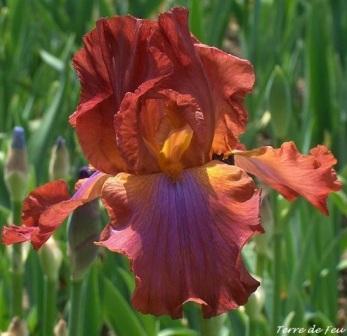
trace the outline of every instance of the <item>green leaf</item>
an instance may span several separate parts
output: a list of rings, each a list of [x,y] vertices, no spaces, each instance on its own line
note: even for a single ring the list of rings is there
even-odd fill
[[[82,335],[100,335],[102,324],[102,309],[100,299],[99,285],[98,268],[94,264],[89,273],[87,281],[85,287],[82,289],[84,290],[83,301],[84,313],[82,331]]]
[[[347,196],[345,192],[344,191],[340,191],[338,192],[332,193],[331,196],[330,196],[334,204],[336,205],[340,212],[347,216]]]
[[[130,272],[125,269],[121,267],[117,267],[117,270],[124,282],[127,286],[130,293],[134,291],[135,287],[135,284],[134,277]]]
[[[206,42],[213,45],[217,46],[221,46],[223,41],[224,35],[229,22],[233,1],[217,0],[211,2],[210,14],[208,22],[205,29],[206,33]]]
[[[225,326],[224,326],[227,316],[227,314],[223,314],[211,318],[205,319],[201,318],[201,331],[203,335],[208,336],[223,336],[225,328]]]
[[[0,330],[5,330],[6,326],[7,328],[8,318],[8,308],[7,310],[8,305],[5,299],[4,281],[0,281]]]
[[[113,285],[108,279],[104,279],[103,284],[103,297],[104,317],[107,322],[112,329],[120,336],[145,336],[146,333],[136,315],[134,311],[130,307],[128,303],[120,293],[117,288],[113,286]]]
[[[160,5],[163,1],[164,0],[153,0],[149,1],[139,0],[132,0],[126,1],[122,0],[118,0],[117,3],[118,3],[118,7],[122,9],[124,14],[125,8],[125,4],[127,1],[129,6],[128,10],[130,13],[136,16],[143,18],[149,17]]]
[[[51,131],[54,127],[54,125],[59,114],[59,108],[61,105],[63,100],[66,83],[66,78],[62,77],[59,83],[55,83],[55,93],[51,103],[41,122],[41,126],[34,136],[30,138],[29,143],[29,150],[32,155],[32,162],[36,165],[42,160],[43,154],[46,150],[47,153],[47,143],[49,143],[48,139],[49,139],[51,135]]]
[[[203,10],[202,6],[203,2],[199,0],[191,0],[190,3],[190,8],[189,20],[190,28],[193,34],[200,40],[204,41],[203,20]]]
[[[239,309],[231,311],[228,315],[231,323],[232,336],[244,335],[248,335],[249,331],[249,319],[247,315]]]
[[[314,118],[314,128],[313,141],[319,143],[324,140],[324,132],[331,130],[332,121],[331,119],[332,111],[330,83],[330,73],[328,64],[330,56],[330,41],[328,40],[327,17],[327,13],[326,2],[318,0],[311,2],[308,18],[308,28],[306,49],[307,55],[307,78],[309,97],[309,111]]]
[[[45,62],[54,69],[58,71],[59,72],[61,72],[64,68],[65,67],[63,62],[58,58],[48,52],[44,50],[40,50],[39,53],[44,62]]]
[[[330,330],[328,329],[329,325],[330,327],[334,325],[324,313],[320,312],[315,312],[313,313],[309,312],[304,315],[304,317],[306,322],[310,325],[316,324],[317,327],[320,327],[325,330]],[[326,335],[332,335],[332,333],[326,333]]]

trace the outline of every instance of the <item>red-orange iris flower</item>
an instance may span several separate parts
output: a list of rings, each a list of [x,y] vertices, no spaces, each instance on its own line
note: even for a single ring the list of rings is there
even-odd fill
[[[78,191],[70,198],[66,184],[62,181],[51,182],[34,190],[24,202],[22,227],[4,227],[2,240],[7,244],[30,240],[35,248],[39,248],[74,209],[100,196],[109,214],[111,220],[101,234],[98,244],[128,257],[136,277],[136,288],[132,303],[139,311],[157,315],[168,314],[175,318],[182,316],[182,305],[189,300],[201,304],[204,316],[210,317],[245,304],[250,295],[260,284],[249,275],[242,261],[241,249],[253,235],[262,231],[259,213],[260,193],[248,173],[255,175],[290,200],[302,195],[323,213],[327,213],[326,199],[329,193],[341,188],[332,166],[337,162],[325,146],[317,146],[307,155],[300,154],[292,142],[284,143],[279,150],[268,146],[249,151],[240,151],[239,136],[245,129],[248,117],[243,105],[245,95],[252,90],[255,78],[252,66],[249,62],[203,44],[190,34],[187,21],[188,13],[186,9],[176,8],[159,16],[157,21],[139,19],[129,16],[98,20],[95,29],[84,37],[84,46],[75,56],[73,61],[82,86],[80,103],[69,120],[76,130],[83,152],[97,173],[80,183]],[[234,153],[235,166],[212,160],[212,153],[220,154]]]

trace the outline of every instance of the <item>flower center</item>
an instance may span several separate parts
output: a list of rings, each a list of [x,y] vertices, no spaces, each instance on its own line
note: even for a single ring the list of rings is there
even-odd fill
[[[184,168],[182,161],[182,157],[186,150],[188,149],[192,139],[193,131],[190,126],[187,124],[180,128],[172,130],[168,135],[160,148],[152,143],[145,139],[144,140],[147,147],[155,158],[156,158],[161,171],[168,175],[168,176],[174,180],[177,179]]]

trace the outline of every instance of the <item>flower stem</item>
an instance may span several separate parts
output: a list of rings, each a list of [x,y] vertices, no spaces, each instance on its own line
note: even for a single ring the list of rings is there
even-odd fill
[[[12,252],[12,256],[11,281],[12,286],[11,291],[11,313],[13,317],[16,316],[20,318],[22,317],[22,304],[23,282],[23,276],[22,253],[22,247],[19,243],[13,246]],[[21,202],[13,201],[12,204],[12,213],[13,223],[16,225],[20,225],[21,217],[21,209],[22,205]]]
[[[226,315],[220,315],[215,317],[207,319],[202,318],[201,321],[201,336],[216,336],[220,335],[223,327]]]
[[[281,261],[282,247],[281,249],[282,241],[282,237],[281,224],[280,219],[278,215],[278,202],[277,195],[274,194],[272,198],[272,202],[274,218],[274,229],[273,233],[274,237],[273,244],[273,255],[274,259],[273,270],[273,297],[272,320],[273,331],[276,335],[278,325],[280,321],[281,315]]]
[[[71,289],[70,304],[70,308],[68,326],[68,336],[79,336],[80,332],[81,318],[81,300],[82,280],[71,280]]]
[[[53,335],[53,331],[55,319],[56,311],[56,290],[57,284],[55,280],[49,279],[46,275],[44,278],[44,310],[43,327],[44,335],[50,336]]]

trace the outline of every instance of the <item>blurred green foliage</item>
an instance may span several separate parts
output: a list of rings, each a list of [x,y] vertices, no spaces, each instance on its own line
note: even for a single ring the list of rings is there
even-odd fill
[[[141,17],[153,17],[159,12],[177,5],[189,7],[191,31],[202,41],[248,59],[254,64],[257,81],[253,94],[248,97],[249,125],[243,141],[251,147],[266,144],[278,145],[285,140],[294,140],[303,152],[320,142],[328,145],[338,159],[338,169],[342,179],[346,177],[347,145],[347,1],[340,0],[78,0],[0,0],[0,225],[9,221],[10,203],[3,180],[3,167],[12,128],[18,124],[26,129],[29,141],[29,156],[32,167],[30,189],[48,180],[49,153],[58,135],[66,137],[72,159],[73,177],[84,162],[72,129],[67,126],[67,119],[76,106],[79,94],[79,85],[71,66],[71,56],[80,47],[83,34],[92,28],[98,17],[129,13]],[[305,202],[300,200],[292,204],[276,196],[276,208],[270,207],[266,197],[263,206],[263,222],[268,234],[256,239],[247,246],[244,256],[250,271],[261,279],[262,283],[259,295],[253,297],[247,306],[216,320],[218,335],[249,336],[267,336],[272,334],[275,279],[279,279],[279,324],[294,327],[338,325],[342,327],[346,320],[339,312],[338,298],[341,273],[347,266],[343,253],[347,252],[347,236],[346,219],[347,195],[343,191],[331,197],[329,218],[323,217]],[[167,317],[156,318],[142,315],[131,308],[130,299],[134,284],[127,262],[123,257],[103,251],[84,282],[84,315],[83,335],[98,335],[107,328],[122,336],[136,335],[184,336],[199,335],[203,329],[197,308],[193,305],[187,305],[185,320],[172,320]],[[27,294],[26,320],[32,335],[41,335],[40,322],[43,306],[43,277],[37,255],[31,251],[26,264],[25,282]],[[9,265],[6,249],[0,246],[0,330],[5,330],[11,318],[8,311]],[[60,246],[65,255],[60,277],[57,306],[61,316],[66,319],[68,307],[68,282],[69,274],[65,232],[60,231]],[[274,277],[272,249],[274,234],[281,235],[281,273]],[[281,222],[280,231],[273,232],[273,220]]]

